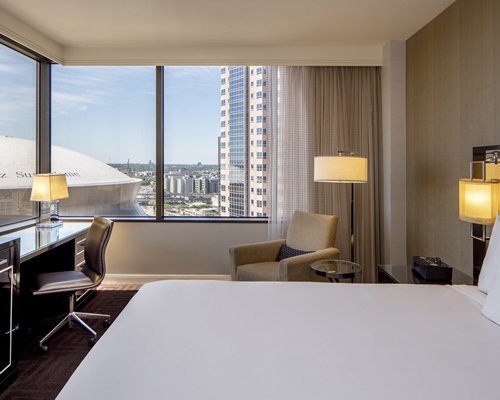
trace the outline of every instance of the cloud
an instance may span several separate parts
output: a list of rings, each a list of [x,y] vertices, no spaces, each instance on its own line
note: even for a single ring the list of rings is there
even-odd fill
[[[165,73],[175,78],[190,77],[199,79],[199,78],[204,76],[209,75],[213,76],[215,74],[220,75],[220,71],[221,67],[217,66],[168,66]]]
[[[14,73],[16,72],[16,68],[12,65],[6,64],[1,64],[0,62],[0,73]]]
[[[7,84],[4,82],[0,87],[0,125],[11,125],[28,120],[35,120],[36,106],[36,89],[28,85],[12,84]],[[1,73],[0,75],[0,81],[2,80]]]
[[[220,81],[220,67],[214,66],[170,66],[165,68],[165,90],[167,94],[175,94],[181,91],[191,90],[195,92],[201,89],[212,89],[216,85],[219,89]]]
[[[76,109],[86,111],[89,105],[95,104],[99,104],[98,96],[89,92],[84,93],[80,94],[57,91],[52,91],[52,106],[55,113],[66,114]]]
[[[135,96],[142,95],[155,97],[155,67],[72,67],[54,66],[52,72],[53,96],[53,109],[56,114],[67,114],[75,110],[85,111],[92,105],[104,105],[123,100],[124,95],[130,94]]]
[[[18,137],[34,137],[36,130],[36,62],[4,46],[0,45],[0,131],[3,134]]]

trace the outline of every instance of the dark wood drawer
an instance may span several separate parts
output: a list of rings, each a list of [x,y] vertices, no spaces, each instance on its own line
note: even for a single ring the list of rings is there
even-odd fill
[[[84,248],[86,239],[86,235],[81,235],[75,239],[75,267],[76,271],[81,269],[85,262],[84,253]]]
[[[19,272],[19,261],[17,255],[19,251],[19,240],[0,239],[0,387],[4,387],[15,377],[15,373],[17,366],[17,349],[15,345],[18,327],[18,294],[15,277]]]
[[[7,249],[0,250],[0,270],[5,268],[9,266],[12,262],[11,256],[11,252],[10,248],[5,248]],[[6,260],[6,262],[3,261]]]

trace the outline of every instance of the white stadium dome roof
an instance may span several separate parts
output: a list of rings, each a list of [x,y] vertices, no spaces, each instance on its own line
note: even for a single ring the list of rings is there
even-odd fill
[[[52,145],[52,171],[56,173],[62,173],[66,174],[69,187],[76,187],[131,184],[141,180],[131,178],[118,170],[100,161],[69,149]],[[31,188],[36,163],[35,142],[31,140],[4,136],[0,136],[0,189],[14,189]]]

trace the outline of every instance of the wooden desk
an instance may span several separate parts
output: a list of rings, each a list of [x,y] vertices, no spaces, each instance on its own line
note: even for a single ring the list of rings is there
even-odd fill
[[[6,295],[10,300],[10,304],[5,301],[0,301],[0,312],[7,304],[11,308],[2,314],[10,315],[10,321],[7,317],[3,319],[4,325],[0,324],[0,333],[10,333],[1,337],[9,340],[0,341],[0,391],[6,387],[16,376],[17,361],[17,347],[20,331],[30,327],[35,322],[62,314],[67,311],[68,303],[67,297],[57,299],[56,296],[40,296],[35,300],[31,294],[31,281],[34,275],[43,272],[77,269],[84,263],[84,243],[91,223],[79,223],[65,222],[62,226],[51,229],[38,229],[34,226],[0,236],[0,259],[8,261],[6,254],[11,254],[12,260],[7,263],[12,266],[12,272],[4,277],[0,276],[0,282],[8,289],[10,283],[11,291]],[[2,246],[15,246],[15,252],[5,250]],[[5,323],[9,324],[6,329]]]
[[[91,223],[64,222],[62,226],[50,229],[38,229],[34,226],[10,233],[0,238],[20,238],[20,270],[16,280],[17,290],[19,294],[20,312],[20,327],[26,327],[39,321],[64,312],[67,306],[67,301],[59,301],[59,306],[55,305],[52,296],[43,296],[48,298],[39,298],[34,302],[31,295],[31,282],[34,275],[43,272],[59,271],[79,268],[84,262],[83,245]]]
[[[28,261],[55,248],[63,245],[71,241],[85,239],[87,233],[91,223],[69,222],[65,222],[62,226],[50,229],[38,229],[34,226],[10,233],[0,237],[19,238],[21,242],[21,247],[20,251],[21,263]]]

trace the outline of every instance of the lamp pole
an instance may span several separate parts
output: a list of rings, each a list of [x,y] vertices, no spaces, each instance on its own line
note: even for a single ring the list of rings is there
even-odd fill
[[[351,204],[350,227],[350,258],[353,262],[355,258],[354,239],[355,241],[355,194],[354,183],[366,183],[368,178],[367,158],[355,156],[353,152],[343,151],[338,151],[337,156],[317,156],[314,160],[314,181],[318,182],[341,183],[351,183]]]
[[[350,220],[351,226],[350,232],[351,256],[351,261],[355,263],[354,245],[355,235],[354,231],[355,223],[355,197],[354,183],[351,183],[351,222]]]

